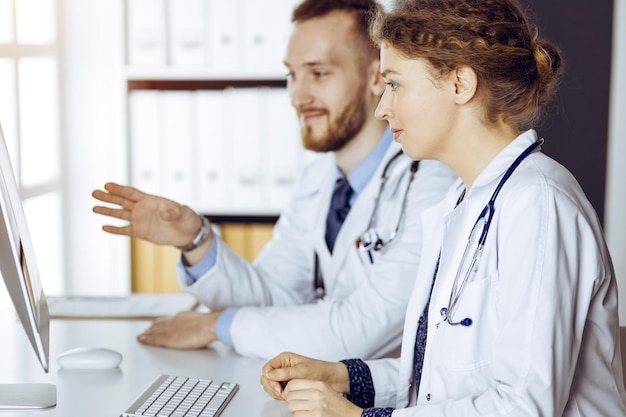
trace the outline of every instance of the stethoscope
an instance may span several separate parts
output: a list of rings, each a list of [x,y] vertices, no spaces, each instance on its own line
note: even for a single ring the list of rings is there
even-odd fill
[[[376,230],[373,226],[378,211],[380,198],[383,192],[385,184],[388,178],[387,173],[390,167],[393,163],[404,151],[400,150],[386,164],[381,175],[380,187],[374,204],[374,208],[371,215],[366,230],[356,240],[356,246],[358,250],[366,252],[371,263],[373,263],[373,258],[372,251],[379,251],[394,240],[398,234],[405,211],[407,198],[410,187],[419,166],[419,161],[413,161],[410,166],[409,173],[409,178],[404,193],[400,211],[395,227],[391,235],[386,241],[381,238]]]
[[[452,317],[466,284],[469,280],[471,274],[477,272],[479,262],[493,217],[495,210],[495,200],[504,184],[523,160],[544,142],[543,138],[538,140],[525,149],[514,161],[507,170],[497,186],[490,199],[478,217],[471,231],[458,269],[456,273],[447,307],[441,308],[440,313],[444,321],[451,325],[470,326],[473,322],[472,318],[467,317],[455,322]],[[468,253],[478,235],[478,243],[468,266],[462,280],[460,280],[462,270],[466,264]],[[457,201],[457,205],[461,202],[465,193],[465,189]],[[435,269],[435,277],[437,273],[438,265]]]
[[[373,258],[371,251],[378,251],[395,239],[398,233],[405,210],[405,207],[409,189],[419,165],[419,161],[413,161],[409,169],[410,175],[404,194],[400,213],[394,230],[391,236],[385,241],[381,238],[372,226],[378,210],[380,197],[384,189],[384,186],[388,178],[387,174],[389,169],[393,163],[404,152],[400,150],[387,162],[381,175],[381,182],[375,202],[374,209],[368,223],[367,230],[361,234],[356,241],[356,245],[359,250],[367,252],[370,262],[373,263]],[[324,297],[325,293],[325,289],[317,252],[314,253],[314,287],[315,299],[320,299]]]

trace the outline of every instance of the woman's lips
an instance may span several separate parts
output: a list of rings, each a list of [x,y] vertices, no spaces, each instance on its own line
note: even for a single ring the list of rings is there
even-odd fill
[[[403,131],[402,129],[396,129],[392,128],[391,131],[393,133],[393,137],[396,142]]]

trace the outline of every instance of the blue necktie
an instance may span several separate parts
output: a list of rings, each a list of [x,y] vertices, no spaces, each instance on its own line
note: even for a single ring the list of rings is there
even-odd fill
[[[345,177],[342,177],[336,182],[327,217],[326,228],[326,243],[331,253],[332,253],[337,235],[343,222],[347,216],[350,209],[350,199],[353,194],[353,191]]]

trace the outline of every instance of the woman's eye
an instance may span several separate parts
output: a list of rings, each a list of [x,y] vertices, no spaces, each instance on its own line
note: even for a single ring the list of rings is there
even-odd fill
[[[394,91],[398,88],[398,84],[394,82],[390,81],[387,81],[384,83],[390,87],[392,91]]]

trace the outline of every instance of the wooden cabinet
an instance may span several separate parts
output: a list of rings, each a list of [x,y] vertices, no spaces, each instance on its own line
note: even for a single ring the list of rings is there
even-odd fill
[[[174,247],[157,245],[136,239],[131,241],[131,287],[133,293],[173,293],[181,291],[175,273],[175,265],[180,256],[180,251]],[[254,260],[265,244],[272,238],[273,224],[269,223],[228,222],[220,224],[220,231],[222,238],[227,245],[237,253],[250,262]]]

